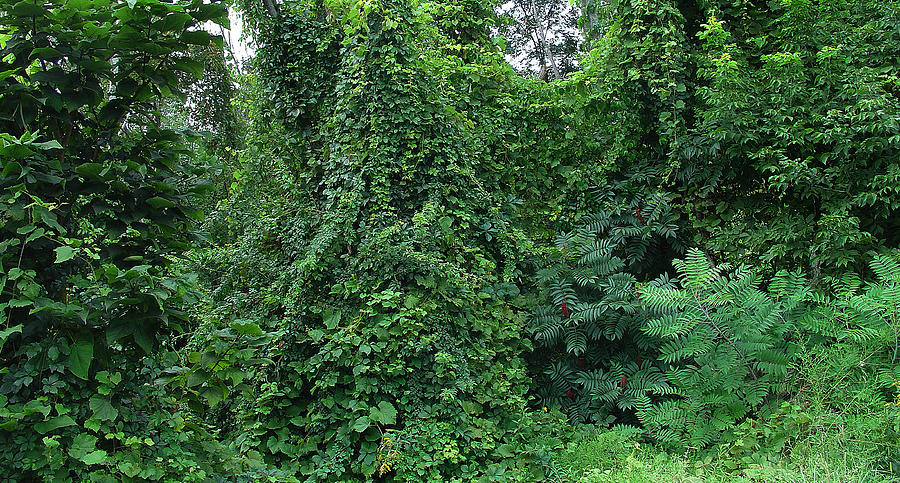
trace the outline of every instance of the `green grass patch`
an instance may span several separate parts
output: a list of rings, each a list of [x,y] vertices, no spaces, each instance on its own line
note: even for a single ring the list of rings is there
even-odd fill
[[[863,343],[846,342],[812,349],[800,359],[790,380],[786,381],[782,400],[772,402],[754,417],[737,425],[730,431],[727,442],[704,450],[665,447],[645,442],[639,429],[624,427],[582,432],[555,454],[548,470],[550,481],[587,483],[604,482],[877,482],[900,481],[900,388],[896,381],[897,367],[885,345],[876,340]]]

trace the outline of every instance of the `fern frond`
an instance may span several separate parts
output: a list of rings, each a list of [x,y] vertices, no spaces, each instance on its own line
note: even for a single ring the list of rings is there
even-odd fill
[[[688,252],[683,260],[676,260],[672,263],[683,277],[682,283],[685,288],[694,289],[701,288],[705,284],[710,281],[718,278],[718,274],[703,252],[695,248],[691,248]]]
[[[870,262],[870,266],[881,282],[891,282],[896,284],[900,284],[900,261],[892,257],[882,255],[878,255]]]
[[[584,353],[586,349],[587,338],[585,333],[577,327],[568,327],[565,333],[565,337],[566,351],[571,354],[578,356]]]

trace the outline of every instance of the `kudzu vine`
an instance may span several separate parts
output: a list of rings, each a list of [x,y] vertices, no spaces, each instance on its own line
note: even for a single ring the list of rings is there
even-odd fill
[[[800,353],[848,340],[871,344],[878,392],[897,380],[898,206],[900,8],[896,2],[782,0],[761,7],[750,1],[637,0],[579,1],[584,51],[566,62],[568,75],[551,81],[521,75],[505,60],[495,3],[487,0],[238,0],[256,50],[248,74],[238,74],[223,60],[222,41],[202,25],[229,22],[224,5],[197,0],[59,1],[5,1],[0,24],[0,476],[14,480],[206,480],[217,477],[282,481],[543,481],[552,475],[551,458],[577,426],[631,426],[630,432],[681,451],[728,441],[779,399]]]

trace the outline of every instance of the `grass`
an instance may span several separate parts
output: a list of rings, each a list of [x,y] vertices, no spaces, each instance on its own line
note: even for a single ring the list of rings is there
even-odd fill
[[[754,420],[738,426],[725,444],[703,450],[680,453],[654,445],[640,442],[636,430],[610,429],[585,434],[556,453],[550,467],[550,481],[588,483],[611,482],[794,482],[802,483],[867,482],[900,482],[900,405],[899,386],[890,384],[897,379],[898,366],[878,344],[848,343],[813,349],[799,360],[793,379],[788,382],[783,401],[772,405]]]
[[[820,434],[796,445],[789,456],[777,460],[745,465],[735,469],[732,461],[721,450],[695,454],[672,454],[656,446],[640,444],[633,439],[613,431],[604,431],[573,445],[557,455],[550,481],[589,483],[611,482],[624,483],[665,482],[856,482],[880,482],[900,480],[877,470],[872,457],[867,454],[865,444],[852,444],[839,433]]]

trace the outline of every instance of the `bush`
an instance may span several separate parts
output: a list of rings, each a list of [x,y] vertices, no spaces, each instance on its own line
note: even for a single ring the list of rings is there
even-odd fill
[[[0,323],[0,476],[20,480],[69,480],[178,477],[201,480],[229,464],[228,453],[183,401],[153,383],[169,365],[172,337],[184,329],[184,306],[195,303],[194,276],[175,272],[172,261],[189,247],[192,186],[185,182],[183,135],[161,127],[155,100],[176,93],[180,73],[200,73],[186,54],[189,43],[210,44],[218,39],[195,28],[208,20],[222,22],[227,16],[223,7],[187,1],[167,2],[149,0],[138,2],[5,2],[0,22]]]

